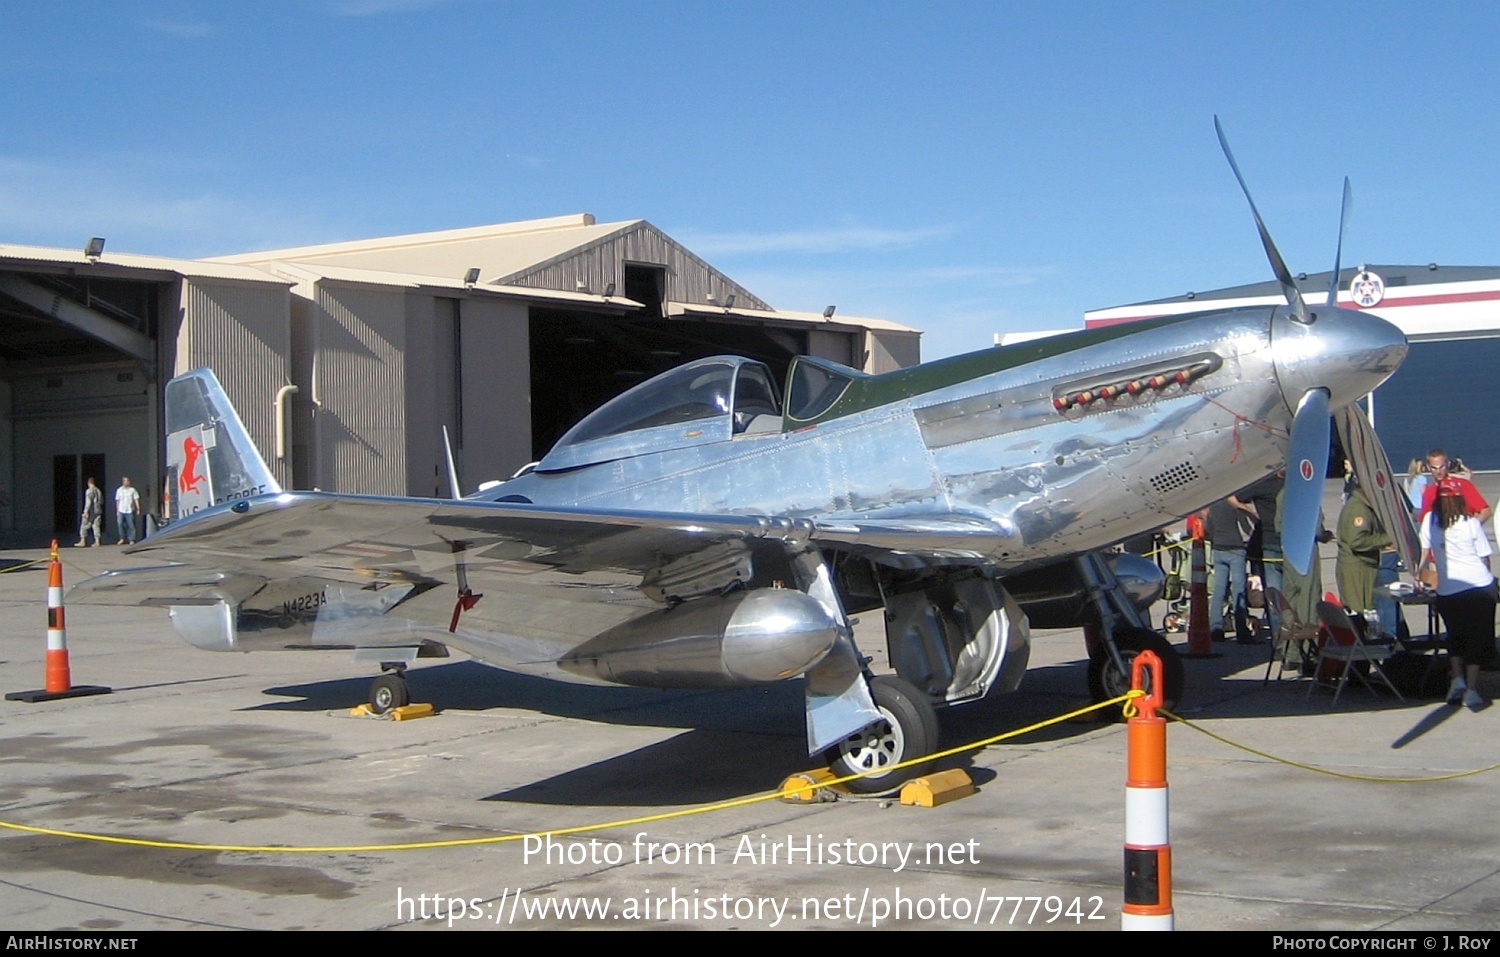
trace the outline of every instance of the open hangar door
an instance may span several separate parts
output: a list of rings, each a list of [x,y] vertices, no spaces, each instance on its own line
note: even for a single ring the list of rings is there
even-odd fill
[[[699,358],[730,353],[763,361],[782,384],[792,357],[808,352],[807,331],[779,328],[757,323],[692,319],[614,318],[588,314],[533,308],[530,314],[530,339],[533,459],[539,459],[576,422],[613,397],[662,372]]]
[[[92,476],[105,495],[105,540],[117,541],[112,493],[122,476],[131,476],[148,511],[153,510],[157,452],[155,384],[147,373],[153,357],[161,303],[172,283],[147,279],[81,276],[73,269],[53,272],[0,270],[0,469],[0,540],[8,547],[43,547],[52,537],[67,545],[77,540],[85,479]]]

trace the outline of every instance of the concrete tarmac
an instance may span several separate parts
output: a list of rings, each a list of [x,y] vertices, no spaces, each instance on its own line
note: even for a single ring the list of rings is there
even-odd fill
[[[192,649],[173,634],[164,611],[74,605],[66,616],[74,682],[113,686],[114,694],[40,704],[0,702],[0,821],[160,841],[261,846],[375,845],[522,834],[635,819],[761,794],[810,764],[803,750],[800,685],[734,692],[688,693],[560,685],[500,672],[460,658],[419,662],[410,675],[415,700],[435,703],[436,717],[399,723],[346,716],[364,698],[374,670],[341,651],[226,656]],[[1075,720],[944,763],[970,770],[980,792],[934,810],[854,797],[808,806],[766,801],[698,815],[611,826],[565,839],[425,849],[295,853],[135,847],[0,829],[0,925],[12,930],[574,928],[939,928],[1116,930],[1122,901],[1124,725]],[[1500,760],[1500,708],[1471,711],[1348,689],[1335,708],[1327,691],[1293,680],[1264,684],[1266,649],[1223,643],[1212,658],[1188,661],[1184,717],[1248,751],[1179,724],[1168,728],[1175,921],[1178,929],[1500,931],[1500,829],[1494,821],[1495,771],[1445,781],[1403,782],[1484,768]],[[1078,632],[1040,632],[1024,688],[943,715],[944,747],[995,735],[1087,704],[1083,643]],[[46,572],[41,565],[0,575],[0,684],[7,693],[42,685]],[[132,564],[117,548],[64,549],[68,580]],[[860,630],[867,654],[878,646],[878,617]],[[1,564],[38,559],[42,551],[0,553]]]

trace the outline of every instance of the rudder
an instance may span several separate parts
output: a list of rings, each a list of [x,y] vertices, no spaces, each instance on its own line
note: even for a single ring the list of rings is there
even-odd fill
[[[169,513],[174,520],[223,502],[279,492],[281,487],[258,452],[212,370],[203,367],[172,379],[165,388],[168,481],[173,492]]]

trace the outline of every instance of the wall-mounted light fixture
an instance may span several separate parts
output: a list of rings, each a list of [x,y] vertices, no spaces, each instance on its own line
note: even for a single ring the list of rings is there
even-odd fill
[[[84,249],[84,255],[91,259],[97,259],[102,256],[105,245],[105,238],[101,237],[93,237],[88,240]]]
[[[473,286],[478,282],[481,272],[480,267],[474,267],[467,270],[464,281],[467,286]]]

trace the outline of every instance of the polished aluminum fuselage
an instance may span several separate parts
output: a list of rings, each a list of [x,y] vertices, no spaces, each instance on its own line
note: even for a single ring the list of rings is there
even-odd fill
[[[718,442],[621,456],[613,460],[559,472],[532,472],[475,497],[523,496],[536,504],[790,517],[826,522],[901,522],[912,534],[913,554],[925,524],[934,528],[931,553],[987,563],[1002,572],[1048,563],[1161,526],[1241,488],[1284,463],[1294,400],[1311,381],[1330,390],[1335,408],[1362,395],[1392,372],[1405,352],[1405,338],[1379,318],[1333,309],[1310,327],[1290,320],[1282,308],[1263,307],[1200,314],[994,372],[794,431],[737,435]],[[1119,380],[1209,357],[1213,370],[1181,384],[1059,409],[1056,397],[1069,387]],[[957,553],[945,550],[944,523],[954,519],[978,521],[993,530]]]

